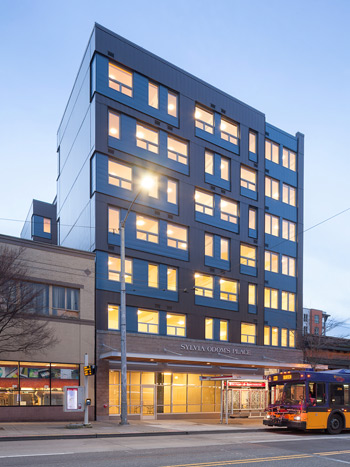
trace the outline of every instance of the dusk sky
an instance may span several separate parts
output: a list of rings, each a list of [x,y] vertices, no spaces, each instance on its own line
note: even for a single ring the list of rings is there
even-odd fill
[[[0,29],[0,98],[0,159],[0,234],[19,236],[32,199],[52,202],[56,193],[56,133],[94,23],[99,23],[266,114],[266,121],[292,134],[299,131],[305,134],[304,291],[304,306],[321,309],[340,319],[349,317],[350,251],[348,241],[350,222],[350,155],[348,145],[350,122],[350,1],[344,0],[264,0],[179,0],[172,2],[165,0],[112,0],[59,0],[1,0]],[[310,230],[315,225],[347,209],[344,213]]]

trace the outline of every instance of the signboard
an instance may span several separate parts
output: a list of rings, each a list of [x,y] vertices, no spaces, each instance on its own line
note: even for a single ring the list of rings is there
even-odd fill
[[[84,387],[80,386],[64,386],[64,401],[63,408],[64,412],[84,412]]]
[[[265,388],[265,382],[249,381],[227,381],[228,387],[233,387],[240,388],[238,387],[255,388]]]
[[[96,371],[96,366],[94,365],[86,365],[88,366],[84,366],[84,376],[90,376],[95,375]]]

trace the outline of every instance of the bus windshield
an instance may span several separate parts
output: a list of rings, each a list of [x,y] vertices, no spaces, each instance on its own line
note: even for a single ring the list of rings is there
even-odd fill
[[[272,386],[270,390],[270,403],[274,405],[276,404],[289,405],[298,405],[305,401],[305,383],[295,383],[287,382],[289,383],[280,384]]]

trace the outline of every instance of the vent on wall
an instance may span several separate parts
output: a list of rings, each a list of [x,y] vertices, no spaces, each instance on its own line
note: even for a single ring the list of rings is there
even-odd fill
[[[113,245],[108,245],[108,249],[114,251],[114,249],[115,249]]]
[[[269,136],[269,132],[266,131],[265,134],[267,136]]]
[[[211,103],[211,105],[210,103],[211,108],[215,109],[216,107],[216,105]]]
[[[226,190],[222,189],[221,188],[221,193],[224,194],[226,194]]]
[[[169,125],[167,126],[168,130],[172,131],[173,129],[173,127]]]
[[[221,112],[224,114],[226,114],[226,110],[225,109],[221,109]]]
[[[158,216],[160,215],[160,211],[156,210],[154,211],[155,215],[159,215]]]
[[[168,218],[171,219],[173,219],[173,215],[169,214],[168,213]]]
[[[114,154],[114,150],[110,148],[108,148],[108,152],[111,154]]]
[[[155,124],[158,125],[160,125],[160,121],[159,120],[155,120]]]
[[[161,307],[160,304],[155,304],[155,308],[160,308]]]
[[[171,306],[167,306],[167,310],[171,310],[174,308]]]
[[[113,58],[114,58],[114,53],[110,51],[107,52],[108,56],[109,56]]]

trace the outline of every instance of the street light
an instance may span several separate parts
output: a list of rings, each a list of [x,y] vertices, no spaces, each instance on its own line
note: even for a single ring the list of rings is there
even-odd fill
[[[128,425],[127,416],[127,368],[126,345],[126,296],[125,273],[125,225],[129,214],[140,193],[144,190],[149,191],[153,186],[156,180],[148,174],[140,180],[140,187],[134,199],[131,203],[124,218],[120,223],[120,235],[121,241],[120,248],[121,270],[121,326],[121,418],[120,425]]]

